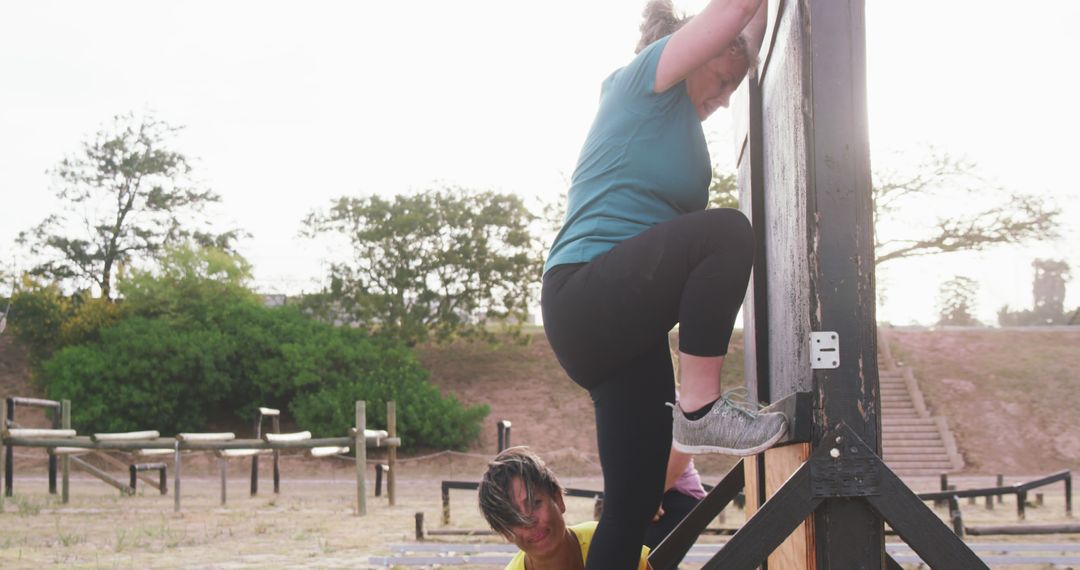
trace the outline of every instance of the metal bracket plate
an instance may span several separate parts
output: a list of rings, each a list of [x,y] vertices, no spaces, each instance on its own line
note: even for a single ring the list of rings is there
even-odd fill
[[[880,460],[875,457],[844,457],[839,460],[828,458],[811,458],[812,488],[813,496],[818,498],[872,496],[879,495],[881,483]]]
[[[812,332],[810,337],[811,359],[811,365],[812,369],[833,369],[838,368],[840,364],[839,339],[838,333],[829,331],[823,332]]]

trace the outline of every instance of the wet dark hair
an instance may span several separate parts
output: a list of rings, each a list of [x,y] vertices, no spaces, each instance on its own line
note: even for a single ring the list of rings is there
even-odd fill
[[[495,457],[490,463],[479,484],[479,509],[492,529],[505,537],[510,538],[514,527],[530,526],[535,522],[533,517],[519,511],[514,505],[512,481],[516,477],[520,478],[524,486],[527,505],[532,503],[534,494],[541,492],[553,497],[562,495],[563,489],[556,476],[537,455],[524,445],[506,449]]]

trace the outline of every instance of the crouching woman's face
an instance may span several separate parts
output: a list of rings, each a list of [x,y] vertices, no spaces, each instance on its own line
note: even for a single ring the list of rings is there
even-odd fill
[[[519,512],[531,518],[533,522],[529,526],[512,526],[512,536],[508,537],[521,550],[530,557],[543,557],[555,551],[565,539],[567,530],[564,518],[565,506],[561,492],[554,496],[544,490],[534,489],[531,504],[527,504],[528,500],[522,480],[518,477],[513,477],[511,488],[514,505]]]

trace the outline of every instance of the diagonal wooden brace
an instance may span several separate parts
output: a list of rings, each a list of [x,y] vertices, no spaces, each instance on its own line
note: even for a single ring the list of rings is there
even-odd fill
[[[674,567],[677,562],[676,558],[682,556],[696,541],[699,536],[707,526],[736,496],[744,487],[744,470],[743,461],[739,460],[728,472],[719,483],[710,491],[651,553],[648,560],[654,570],[667,570]]]

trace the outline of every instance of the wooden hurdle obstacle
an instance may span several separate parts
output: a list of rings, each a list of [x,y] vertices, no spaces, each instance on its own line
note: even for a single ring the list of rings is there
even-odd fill
[[[749,519],[703,569],[748,570],[763,565],[786,570],[899,568],[884,548],[885,521],[931,568],[976,570],[988,567],[891,471],[881,458],[881,398],[878,374],[875,305],[873,210],[866,111],[865,0],[794,2],[770,0],[768,23],[759,64],[733,98],[740,206],[747,212],[757,237],[752,282],[743,308],[746,382],[752,400],[775,403],[803,397],[805,424],[789,415],[793,428],[802,432],[764,453],[743,460],[649,557],[655,570],[670,569],[676,553],[697,536],[697,528],[745,486]]]
[[[262,424],[264,419],[268,417],[271,418],[271,425],[272,433],[280,433],[280,411],[272,408],[259,407],[257,410],[254,434],[255,438],[262,438]],[[251,480],[250,495],[255,496],[258,491],[259,461],[259,454],[253,454],[251,460]],[[272,450],[273,458],[273,475],[274,493],[278,495],[280,488],[280,477],[279,464],[280,454],[279,450]]]
[[[21,397],[7,397],[5,401],[6,418],[0,425],[0,430],[19,427],[16,421],[16,410],[18,406],[48,409],[52,415],[52,429],[60,429],[62,421],[62,402],[44,399]],[[5,477],[4,494],[9,497],[13,495],[13,477],[14,461],[13,450],[12,446],[6,446],[4,453],[5,458],[3,472]],[[57,494],[57,457],[50,455],[48,471],[49,481],[49,494]]]
[[[394,401],[387,402],[388,430],[366,430],[366,402],[356,401],[356,424],[345,437],[311,439],[310,433],[292,434],[266,434],[260,439],[236,439],[233,433],[184,433],[172,438],[157,438],[157,432],[134,432],[130,434],[97,434],[93,437],[79,436],[74,429],[31,430],[8,428],[0,432],[0,439],[9,449],[16,446],[62,450],[65,461],[80,450],[116,450],[154,453],[161,451],[174,454],[174,510],[179,513],[181,500],[182,452],[187,451],[220,452],[234,450],[272,451],[284,449],[306,449],[314,457],[346,452],[351,448],[355,451],[356,461],[357,487],[356,516],[366,515],[366,447],[388,447],[387,493],[390,506],[396,503],[396,448],[401,445],[401,440],[396,434],[396,406]],[[65,497],[68,486],[68,474],[65,467],[64,480]],[[6,408],[0,418],[6,425]],[[222,490],[222,502],[226,501],[224,484]],[[8,467],[6,460],[0,467]],[[64,415],[70,423],[70,414]],[[132,486],[120,485],[126,490]]]

